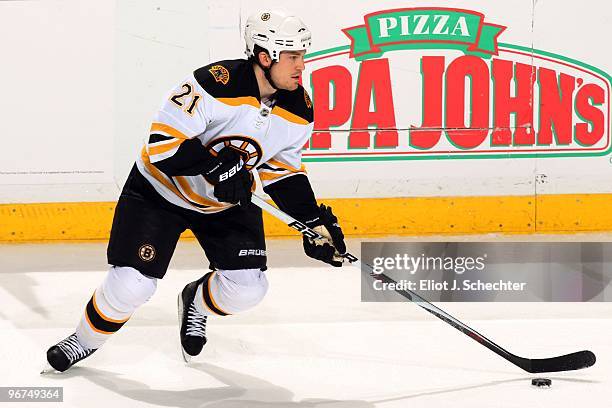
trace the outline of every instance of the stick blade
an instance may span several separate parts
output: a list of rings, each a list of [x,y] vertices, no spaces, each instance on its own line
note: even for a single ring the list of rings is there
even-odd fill
[[[589,367],[595,364],[596,360],[595,354],[592,351],[584,350],[560,356],[542,359],[524,359],[523,364],[521,364],[522,368],[531,373],[557,372],[564,371],[569,371],[581,369]]]

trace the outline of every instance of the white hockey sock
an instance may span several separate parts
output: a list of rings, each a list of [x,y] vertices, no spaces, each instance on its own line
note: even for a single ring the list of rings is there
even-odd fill
[[[258,304],[262,300],[266,293],[268,288],[268,282],[264,273],[259,269],[243,269],[241,270],[220,270],[215,272],[211,272],[198,287],[194,301],[196,307],[199,312],[205,315],[225,315],[238,313],[251,308]]]
[[[76,329],[77,337],[80,343],[87,348],[98,348],[114,333],[119,330],[132,314],[136,308],[146,302],[154,294],[156,287],[156,279],[145,276],[133,268],[127,267],[111,267],[101,286],[97,288],[87,305],[84,313]]]

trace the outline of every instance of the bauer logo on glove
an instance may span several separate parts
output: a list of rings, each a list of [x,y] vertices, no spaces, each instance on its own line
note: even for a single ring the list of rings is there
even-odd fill
[[[219,175],[219,180],[217,181],[221,182],[226,180],[235,175],[243,166],[243,162],[241,158],[240,161],[228,170]]]
[[[235,204],[245,205],[249,203],[251,198],[251,189],[253,182],[252,174],[246,169],[241,153],[229,146],[222,149],[218,154],[216,158],[216,165],[203,174],[207,181],[214,185],[214,195],[220,201]]]

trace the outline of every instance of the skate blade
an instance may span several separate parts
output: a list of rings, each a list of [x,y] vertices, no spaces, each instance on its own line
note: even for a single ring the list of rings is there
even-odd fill
[[[184,363],[189,363],[191,361],[192,357],[191,355],[187,354],[183,348],[181,346],[181,348],[183,359],[186,362]]]
[[[177,302],[179,329],[182,322],[183,306],[181,294],[180,292],[177,298]],[[191,356],[185,352],[181,344],[181,351],[183,359],[185,363],[189,363],[191,359],[192,356]],[[180,329],[179,332],[179,344],[181,343],[180,334]]]
[[[40,373],[42,375],[43,375],[55,372],[56,370],[49,364],[47,362],[45,366]]]

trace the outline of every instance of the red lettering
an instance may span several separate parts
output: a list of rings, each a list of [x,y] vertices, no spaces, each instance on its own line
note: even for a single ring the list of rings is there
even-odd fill
[[[516,113],[514,136],[514,145],[535,145],[535,134],[533,130],[533,85],[535,81],[535,70],[532,66],[520,63],[515,63],[513,72],[513,61],[494,59],[492,63],[492,76],[494,80],[494,115],[491,145],[498,145],[509,146],[512,142],[512,130],[510,122],[511,113]],[[511,90],[511,81],[514,75],[515,96],[510,96]]]
[[[379,128],[396,129],[396,125],[388,59],[376,59],[363,61],[360,66],[359,79],[357,86],[353,117],[351,127],[353,129],[366,129],[373,124]],[[396,130],[380,130],[375,133],[375,147],[398,147],[398,134]],[[354,131],[349,134],[349,148],[370,148],[370,135],[368,131]],[[370,104],[373,100],[374,111],[370,111]]]
[[[582,86],[577,93],[575,103],[576,111],[579,117],[587,123],[579,123],[575,125],[575,140],[582,145],[591,146],[598,142],[604,134],[605,122],[605,118],[603,110],[595,107],[605,102],[605,96],[604,89],[597,85],[592,84]],[[589,122],[592,128],[589,131]]]
[[[446,132],[451,142],[461,148],[468,149],[479,146],[484,141],[488,134],[489,120],[489,72],[487,64],[480,57],[470,56],[461,56],[453,61],[449,66],[446,73]],[[471,110],[469,129],[464,123],[465,101],[465,79],[470,76]]]
[[[539,68],[538,72],[540,100],[540,108],[539,129],[537,139],[539,145],[548,145],[552,144],[552,140],[553,126],[555,132],[557,145],[569,145],[572,141],[572,111],[573,93],[575,85],[575,77],[562,73],[559,74],[560,84],[557,79],[557,75],[555,71],[544,68]]]
[[[345,123],[349,120],[351,114],[352,96],[352,78],[350,72],[343,66],[336,65],[326,67],[313,71],[311,79],[313,90],[315,128],[317,131],[313,133],[311,140],[310,148],[315,149],[331,149],[331,133],[327,131],[332,126],[339,126]],[[333,108],[330,99],[330,88],[333,84]]]
[[[421,74],[423,79],[422,98],[423,103],[422,110],[422,116],[423,118],[421,127],[415,127],[410,130],[410,145],[416,148],[423,149],[429,149],[436,145],[439,141],[441,135],[442,121],[442,100],[443,78],[445,59],[443,56],[424,56],[421,61]]]

